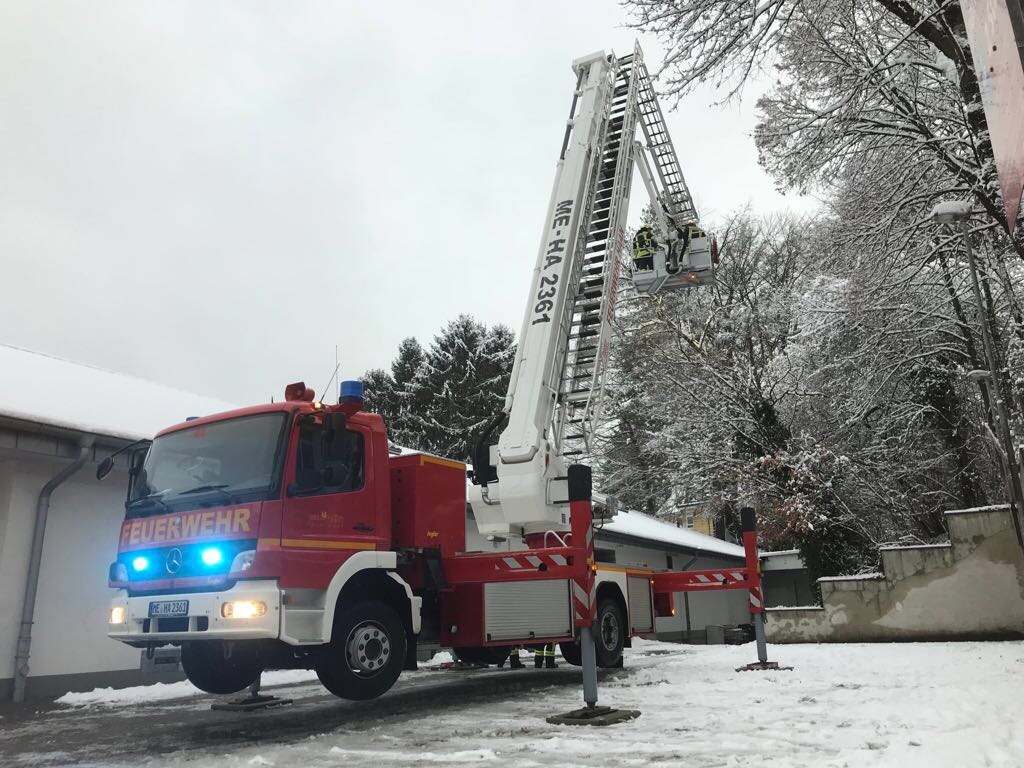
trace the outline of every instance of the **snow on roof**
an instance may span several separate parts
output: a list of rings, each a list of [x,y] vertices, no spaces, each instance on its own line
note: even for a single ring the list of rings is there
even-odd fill
[[[681,528],[643,513],[634,511],[619,511],[611,522],[605,524],[602,530],[623,535],[670,544],[689,549],[739,558],[745,557],[743,547],[685,528]]]
[[[213,398],[198,395],[134,377],[0,343],[0,416],[112,437],[131,439],[151,438],[159,430],[182,421],[189,416],[200,416],[233,409],[239,406]]]

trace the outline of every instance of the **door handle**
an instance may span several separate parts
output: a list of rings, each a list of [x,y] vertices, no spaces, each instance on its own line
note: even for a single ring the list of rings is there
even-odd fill
[[[363,523],[359,523],[353,526],[353,530],[360,532],[364,532],[368,533],[373,531],[375,527]]]

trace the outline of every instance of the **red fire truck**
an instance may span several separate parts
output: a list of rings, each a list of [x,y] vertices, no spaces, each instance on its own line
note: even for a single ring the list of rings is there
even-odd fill
[[[632,169],[636,162],[656,201],[660,230],[645,242],[644,292],[707,282],[706,246],[639,49],[628,57],[596,54],[574,61],[577,84],[505,406],[480,439],[466,492],[466,465],[426,454],[392,455],[382,417],[362,410],[362,384],[343,381],[337,405],[320,402],[302,382],[287,387],[284,401],[198,418],[165,429],[131,462],[130,487],[116,560],[110,567],[109,584],[119,591],[110,609],[109,636],[138,648],[180,643],[183,669],[195,686],[216,694],[243,690],[269,668],[313,668],[330,692],[349,699],[371,699],[390,689],[403,669],[415,669],[417,643],[436,642],[470,661],[500,662],[512,646],[559,643],[567,661],[587,667],[619,665],[630,636],[654,633],[655,614],[671,612],[672,590],[721,587],[757,589],[756,566],[715,574],[667,574],[602,568],[594,562],[590,470],[566,460],[587,450],[600,415]],[[496,541],[517,541],[526,549],[467,553],[465,529],[468,502],[482,534]],[[672,238],[686,226],[690,234],[684,246]],[[648,144],[633,140],[639,123]],[[642,156],[650,152],[658,179]]]

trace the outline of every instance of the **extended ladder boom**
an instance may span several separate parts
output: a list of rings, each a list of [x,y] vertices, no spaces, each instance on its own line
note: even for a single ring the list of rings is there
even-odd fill
[[[564,484],[566,456],[588,449],[600,417],[614,314],[622,265],[633,165],[645,148],[634,139],[640,123],[654,163],[641,162],[641,173],[669,238],[684,222],[695,226],[697,217],[638,46],[631,56],[620,58],[600,52],[573,61],[577,82],[559,158],[504,409],[508,421],[496,445],[476,457],[474,469],[476,488],[470,499],[481,533],[502,535],[517,527],[527,534],[569,530]],[[654,292],[667,283],[663,276],[655,287],[643,292]]]

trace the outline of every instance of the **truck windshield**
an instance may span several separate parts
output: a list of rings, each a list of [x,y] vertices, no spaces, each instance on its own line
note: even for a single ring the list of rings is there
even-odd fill
[[[270,413],[232,419],[180,430],[155,438],[132,489],[127,506],[129,517],[184,506],[196,506],[208,502],[208,496],[223,504],[266,498],[275,487],[280,473],[280,450],[286,414]]]

